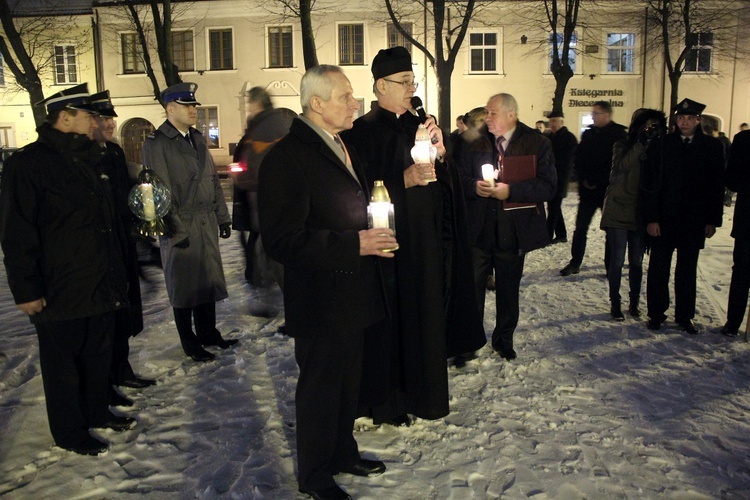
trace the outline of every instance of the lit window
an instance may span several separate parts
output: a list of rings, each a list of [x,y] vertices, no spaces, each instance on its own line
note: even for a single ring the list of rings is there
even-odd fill
[[[360,65],[364,64],[364,24],[343,24],[338,26],[339,44],[339,65]]]
[[[497,72],[498,64],[497,65],[498,47],[498,37],[497,33],[490,33],[471,33],[469,38],[470,46],[470,72],[475,73]]]
[[[214,149],[220,147],[220,141],[218,117],[218,107],[199,107],[197,110],[197,120],[196,129],[202,133],[206,141],[209,148]]]
[[[224,29],[209,30],[210,56],[210,70],[233,69],[233,43],[232,30],[228,28]]]
[[[130,73],[145,73],[145,67],[143,61],[143,53],[141,45],[136,34],[135,33],[121,34],[121,40],[123,63],[123,72],[127,74]]]
[[[76,59],[75,46],[71,45],[57,45],[54,47],[55,55],[55,84],[65,84],[78,83],[77,63]]]
[[[712,32],[695,32],[690,35],[689,41],[691,45],[686,61],[684,71],[689,72],[702,72],[706,73],[711,71],[711,63],[714,40]]]
[[[279,26],[277,27],[268,27],[269,67],[277,68],[284,67],[293,67],[293,47],[292,26]]]

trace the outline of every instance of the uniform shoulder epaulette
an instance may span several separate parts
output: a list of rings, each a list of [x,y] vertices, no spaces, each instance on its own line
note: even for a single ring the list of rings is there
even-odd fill
[[[154,139],[158,136],[156,135],[160,135],[162,133],[157,129],[147,136],[147,139]]]

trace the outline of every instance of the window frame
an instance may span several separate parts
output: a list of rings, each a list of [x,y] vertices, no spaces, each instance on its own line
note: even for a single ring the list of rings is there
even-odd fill
[[[295,66],[294,32],[295,33],[294,25],[290,24],[280,24],[276,25],[268,25],[265,27],[266,43],[266,68],[273,69],[284,69],[296,67]],[[284,52],[283,37],[284,33],[280,31],[275,34],[279,39],[280,44],[279,45],[280,51],[279,60],[279,64],[275,64],[272,55],[272,35],[271,30],[277,29],[278,30],[286,29],[289,28],[289,44],[288,51],[291,52],[289,64],[284,64]]]
[[[196,72],[195,41],[195,35],[193,29],[172,29],[171,33],[172,39],[172,55],[174,64],[177,65],[179,72]],[[191,46],[190,52],[192,53],[191,60],[192,66],[188,68],[183,66],[177,62],[175,51],[175,34],[189,34]],[[183,49],[182,57],[186,59],[184,55],[187,51]],[[184,43],[183,39],[180,43]]]
[[[582,61],[583,51],[579,51],[579,48],[582,47],[582,41],[578,31],[574,31],[573,36],[574,42],[576,43],[569,48],[569,52],[573,54],[574,65],[572,68],[573,74],[578,75],[583,74],[583,66]],[[553,32],[547,32],[547,36],[548,40],[546,52],[546,65],[544,75],[552,75],[552,71],[551,67],[552,61],[552,53],[553,47],[552,40]],[[564,33],[558,32],[557,34],[561,41],[564,36]]]
[[[467,73],[471,75],[492,75],[503,74],[503,52],[502,48],[503,42],[503,32],[502,28],[495,28],[493,29],[476,29],[470,30],[467,34],[468,43],[467,48],[468,52],[467,57]],[[486,50],[495,50],[495,64],[496,68],[493,70],[481,69],[483,70],[476,70],[472,68],[473,58],[473,51],[481,50],[483,55],[482,60],[484,69],[486,60]],[[483,34],[483,41],[482,45],[472,45],[472,35]],[[495,45],[488,45],[484,43],[486,35],[496,35]]]
[[[76,44],[62,42],[60,43],[55,43],[53,47],[54,67],[55,65],[54,76],[55,85],[61,85],[76,84],[80,83],[79,61]],[[57,49],[62,47],[63,51],[62,55],[63,59],[63,73],[66,77],[62,82],[59,78],[60,74],[58,70],[58,58]],[[65,49],[69,48],[72,48],[72,52],[74,71],[74,79],[72,80],[68,78],[70,75],[70,67],[69,58],[70,56]]]
[[[689,36],[696,36],[696,42],[692,47],[685,61],[683,73],[694,75],[701,75],[712,74],[714,71],[714,60],[715,34],[713,29],[693,32]],[[695,53],[699,56],[701,51],[708,51],[708,65],[710,67],[706,70],[702,70],[698,69],[700,62],[700,58],[696,56],[695,63],[696,69],[688,69],[688,65],[692,59],[691,55]],[[711,34],[711,39],[709,44],[701,44],[701,35],[705,34]]]
[[[606,57],[604,62],[605,66],[603,70],[603,74],[614,75],[631,75],[639,73],[638,63],[639,35],[638,31],[618,30],[607,30],[604,34],[604,44],[606,52]],[[631,70],[622,70],[616,71],[610,70],[610,51],[617,52],[631,51],[632,55]],[[608,42],[611,35],[629,36],[633,36],[633,45],[616,45],[610,46]],[[617,60],[622,61],[621,55]]]
[[[222,136],[221,132],[219,106],[217,105],[203,105],[196,107],[197,113],[197,119],[195,128],[202,133],[206,142],[207,146],[210,150],[222,149],[222,145],[221,140]],[[210,114],[213,109],[216,113],[216,129],[218,133],[216,143],[214,146],[212,143],[210,132],[211,129],[210,124]],[[201,120],[204,113],[208,113],[205,129],[201,124]]]
[[[131,75],[139,75],[147,73],[143,59],[143,54],[141,45],[138,39],[138,34],[134,32],[122,32],[120,35],[120,48],[121,54],[122,74]],[[133,52],[130,54],[126,54],[125,45],[125,37],[132,38],[133,44]],[[128,67],[128,56],[132,56],[135,67],[130,71]]]
[[[216,27],[207,28],[206,33],[207,41],[206,45],[208,65],[209,71],[223,71],[236,70],[236,61],[235,56],[236,52],[235,47],[236,46],[234,34],[234,26],[218,26]],[[218,58],[222,63],[222,67],[214,67],[213,64],[214,60],[213,59],[211,41],[211,35],[215,32],[224,33],[229,32],[231,36],[231,67],[224,67],[223,62],[226,57],[222,48]],[[223,48],[223,37],[219,39]]]
[[[387,49],[397,46],[402,46],[406,48],[411,56],[412,54],[412,46],[411,42],[407,40],[405,36],[398,30],[393,22],[388,22],[386,25],[386,32],[385,36]],[[412,37],[413,36],[414,30],[414,23],[410,21],[405,21],[400,23]],[[392,43],[392,37],[396,37],[395,38]],[[409,29],[406,29],[407,25]],[[400,40],[402,43],[398,43]]]
[[[364,66],[366,63],[366,23],[362,22],[336,22],[336,40],[337,60],[339,66]],[[348,26],[355,27],[360,26],[362,30],[361,51],[361,62],[345,62],[341,60],[342,52],[341,27]],[[356,59],[356,41],[355,39],[352,53],[353,59]]]

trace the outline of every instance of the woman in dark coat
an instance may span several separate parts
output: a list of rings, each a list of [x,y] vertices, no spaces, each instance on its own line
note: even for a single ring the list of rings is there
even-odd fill
[[[641,202],[639,191],[643,166],[648,150],[660,149],[661,141],[653,141],[666,133],[666,119],[663,112],[651,109],[638,109],[634,114],[630,125],[627,139],[616,142],[613,148],[613,158],[609,184],[605,197],[600,227],[606,231],[611,258],[607,274],[609,284],[612,319],[620,322],[625,319],[621,309],[620,287],[626,250],[628,255],[630,293],[629,313],[636,318],[640,316],[639,302],[643,271],[643,262],[645,235],[645,228],[642,221]]]

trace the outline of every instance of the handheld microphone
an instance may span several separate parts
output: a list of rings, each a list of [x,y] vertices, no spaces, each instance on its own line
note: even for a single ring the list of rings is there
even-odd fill
[[[425,123],[427,119],[427,115],[424,109],[423,103],[420,97],[414,95],[411,99],[411,104],[417,113],[417,114],[420,119],[421,123]],[[438,141],[437,136],[431,136],[431,142],[435,145]]]

